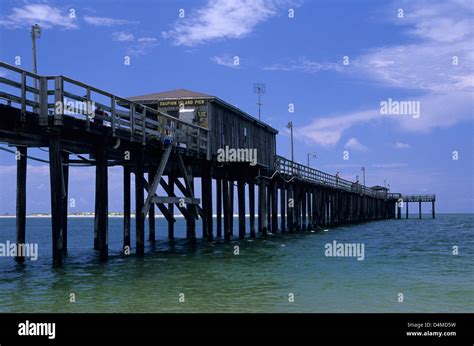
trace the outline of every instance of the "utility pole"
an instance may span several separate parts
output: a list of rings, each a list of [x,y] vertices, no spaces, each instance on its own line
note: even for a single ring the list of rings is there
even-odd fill
[[[37,74],[37,68],[36,49],[36,39],[41,37],[41,29],[39,25],[38,24],[34,24],[31,29],[32,46],[33,54],[33,70],[34,74]],[[38,90],[38,80],[34,77],[35,89]],[[35,102],[38,102],[38,95],[36,92],[34,95]]]
[[[254,83],[254,93],[258,94],[258,103],[257,101],[258,109],[258,117],[260,121],[261,119],[261,106],[263,105],[261,102],[261,95],[265,94],[266,90],[266,85],[263,83]]]
[[[366,183],[365,178],[365,167],[363,167],[361,168],[363,175],[363,185],[365,186]]]
[[[307,156],[307,166],[310,167],[310,157],[313,156],[311,157],[315,158],[317,157],[316,153],[308,153]]]
[[[290,129],[291,143],[291,154],[292,170],[293,172],[294,155],[294,151],[293,134],[293,122],[291,121],[289,121],[286,127]]]

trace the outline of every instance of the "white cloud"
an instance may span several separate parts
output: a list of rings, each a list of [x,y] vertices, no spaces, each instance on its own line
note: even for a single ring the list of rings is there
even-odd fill
[[[474,89],[474,53],[471,48],[474,37],[474,31],[471,19],[474,15],[474,8],[471,0],[447,2],[407,2],[402,6],[405,11],[405,18],[396,20],[396,24],[406,28],[406,32],[417,41],[413,43],[376,48],[354,60],[353,66],[357,74],[369,77],[386,85],[404,88],[423,90],[430,92],[441,92]],[[453,65],[453,56],[458,58],[459,65]]]
[[[135,43],[128,47],[127,52],[131,55],[143,55],[147,54],[154,48],[159,44],[158,39],[157,39],[153,37],[142,37],[137,39]]]
[[[339,115],[328,117],[316,118],[313,122],[308,125],[295,129],[296,138],[300,138],[323,146],[332,146],[338,143],[343,133],[355,124],[373,121],[380,118],[380,114],[377,108],[376,110],[370,110]]]
[[[234,57],[227,55],[222,55],[220,56],[215,56],[211,57],[211,61],[219,65],[231,68],[239,68],[241,64],[237,65],[234,62]],[[240,58],[239,61],[240,63]]]
[[[344,148],[358,151],[362,152],[366,152],[368,151],[368,147],[359,142],[356,138],[353,137],[349,139],[344,146]]]
[[[308,73],[316,73],[322,71],[326,71],[330,70],[335,71],[341,71],[342,69],[341,64],[331,63],[323,63],[307,59],[304,57],[297,60],[293,60],[285,63],[279,63],[267,66],[262,69],[269,71],[296,71]]]
[[[394,148],[399,149],[407,149],[411,148],[411,145],[410,145],[406,143],[401,142],[397,142],[394,144]]]
[[[132,33],[122,32],[114,32],[112,35],[113,40],[119,42],[123,43],[128,44],[127,50],[127,54],[134,56],[144,55],[148,53],[155,47],[159,44],[158,38],[152,37],[136,37]]]
[[[138,21],[134,21],[123,19],[118,19],[106,17],[90,16],[86,16],[85,15],[84,20],[87,24],[95,26],[105,26],[105,27],[121,25],[136,24],[140,23]]]
[[[394,162],[396,163],[388,163],[376,164],[372,164],[371,167],[376,168],[401,168],[409,166],[405,163],[398,163]]]
[[[133,34],[124,32],[114,32],[112,35],[114,41],[122,42],[133,41],[135,37],[134,36]]]
[[[316,118],[308,125],[296,130],[299,138],[325,146],[334,145],[338,143],[343,133],[353,126],[382,119],[386,121],[395,121],[401,130],[410,132],[427,133],[436,128],[446,128],[474,118],[474,100],[472,96],[474,89],[474,53],[471,48],[474,37],[474,28],[468,23],[474,15],[471,1],[458,0],[447,3],[430,3],[427,7],[425,2],[406,2],[403,6],[406,17],[397,21],[397,25],[404,27],[409,35],[419,40],[414,43],[380,47],[353,59],[350,69],[342,69],[364,79],[370,79],[384,86],[401,88],[424,92],[424,95],[416,97],[421,106],[421,113],[418,119],[407,116],[381,116],[378,103],[371,109],[340,114],[330,117]],[[458,58],[459,65],[453,65],[453,56]]]
[[[78,27],[76,23],[75,18],[71,18],[68,13],[56,7],[51,6],[47,4],[27,4],[22,7],[15,7],[9,15],[0,19],[0,26],[13,29],[17,28],[26,27],[36,24],[43,28],[50,28],[57,27],[65,29],[75,29]]]
[[[332,146],[338,143],[344,133],[354,126],[366,123],[373,123],[379,121],[391,121],[401,130],[405,132],[423,133],[427,133],[436,128],[447,128],[464,121],[468,121],[474,119],[474,100],[471,93],[466,91],[462,92],[461,91],[449,93],[431,93],[419,98],[421,109],[420,118],[413,118],[412,116],[388,115],[380,115],[380,108],[376,108],[360,111],[339,114],[329,117],[316,118],[309,124],[294,130],[297,138],[324,146]]]
[[[239,39],[248,36],[255,28],[259,24],[277,15],[280,9],[284,8],[285,5],[292,4],[296,5],[294,1],[282,0],[209,0],[205,6],[196,10],[191,14],[186,14],[185,18],[177,20],[169,31],[163,33],[164,37],[174,40],[175,45],[193,46],[221,39]]]

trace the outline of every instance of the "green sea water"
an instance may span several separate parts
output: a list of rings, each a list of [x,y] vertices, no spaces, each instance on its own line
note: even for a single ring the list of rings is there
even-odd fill
[[[126,257],[121,251],[123,231],[121,218],[109,218],[109,261],[100,264],[93,248],[93,218],[69,218],[69,253],[62,269],[51,268],[51,237],[50,218],[27,218],[27,243],[38,243],[39,256],[37,261],[26,260],[25,265],[19,265],[10,257],[0,257],[0,312],[295,312],[474,312],[474,214],[440,214],[435,218],[387,220],[334,228],[324,231],[269,235],[266,239],[221,241],[209,242],[201,240],[194,246],[182,238],[171,244],[166,240],[167,228],[163,219],[157,219],[157,243],[147,243],[145,258],[137,258],[133,253]],[[325,257],[325,245],[334,242],[364,244],[364,260],[358,260],[354,257]],[[0,219],[0,243],[15,240],[15,219]],[[178,219],[176,227],[178,237],[184,236],[185,221]],[[454,245],[458,250],[458,255],[453,254]],[[234,230],[238,230],[236,218]],[[71,302],[72,293],[76,302]]]

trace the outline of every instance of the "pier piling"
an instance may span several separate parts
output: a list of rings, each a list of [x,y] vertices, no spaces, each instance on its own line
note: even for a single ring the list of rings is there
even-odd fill
[[[19,146],[17,149],[17,178],[16,201],[16,240],[17,248],[26,242],[26,188],[27,166],[27,147],[23,146]],[[16,262],[23,263],[25,259],[25,257],[17,254],[16,258]]]

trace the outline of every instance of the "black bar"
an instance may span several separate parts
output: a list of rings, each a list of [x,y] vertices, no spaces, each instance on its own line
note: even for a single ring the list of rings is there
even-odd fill
[[[272,345],[279,344],[292,345],[299,344],[360,345],[472,345],[474,319],[473,314],[411,314],[403,313],[381,314],[209,314],[98,314],[74,313],[76,314],[0,314],[0,338],[2,345],[23,344],[55,344],[59,345],[120,344],[135,345],[150,344],[150,340],[166,340],[166,344],[216,344],[265,344]],[[26,321],[38,323],[55,323],[54,339],[49,339],[47,335],[37,336],[29,336],[19,335],[19,330]],[[436,331],[456,334],[442,336],[416,335]],[[444,327],[438,325],[445,322],[450,324]]]

